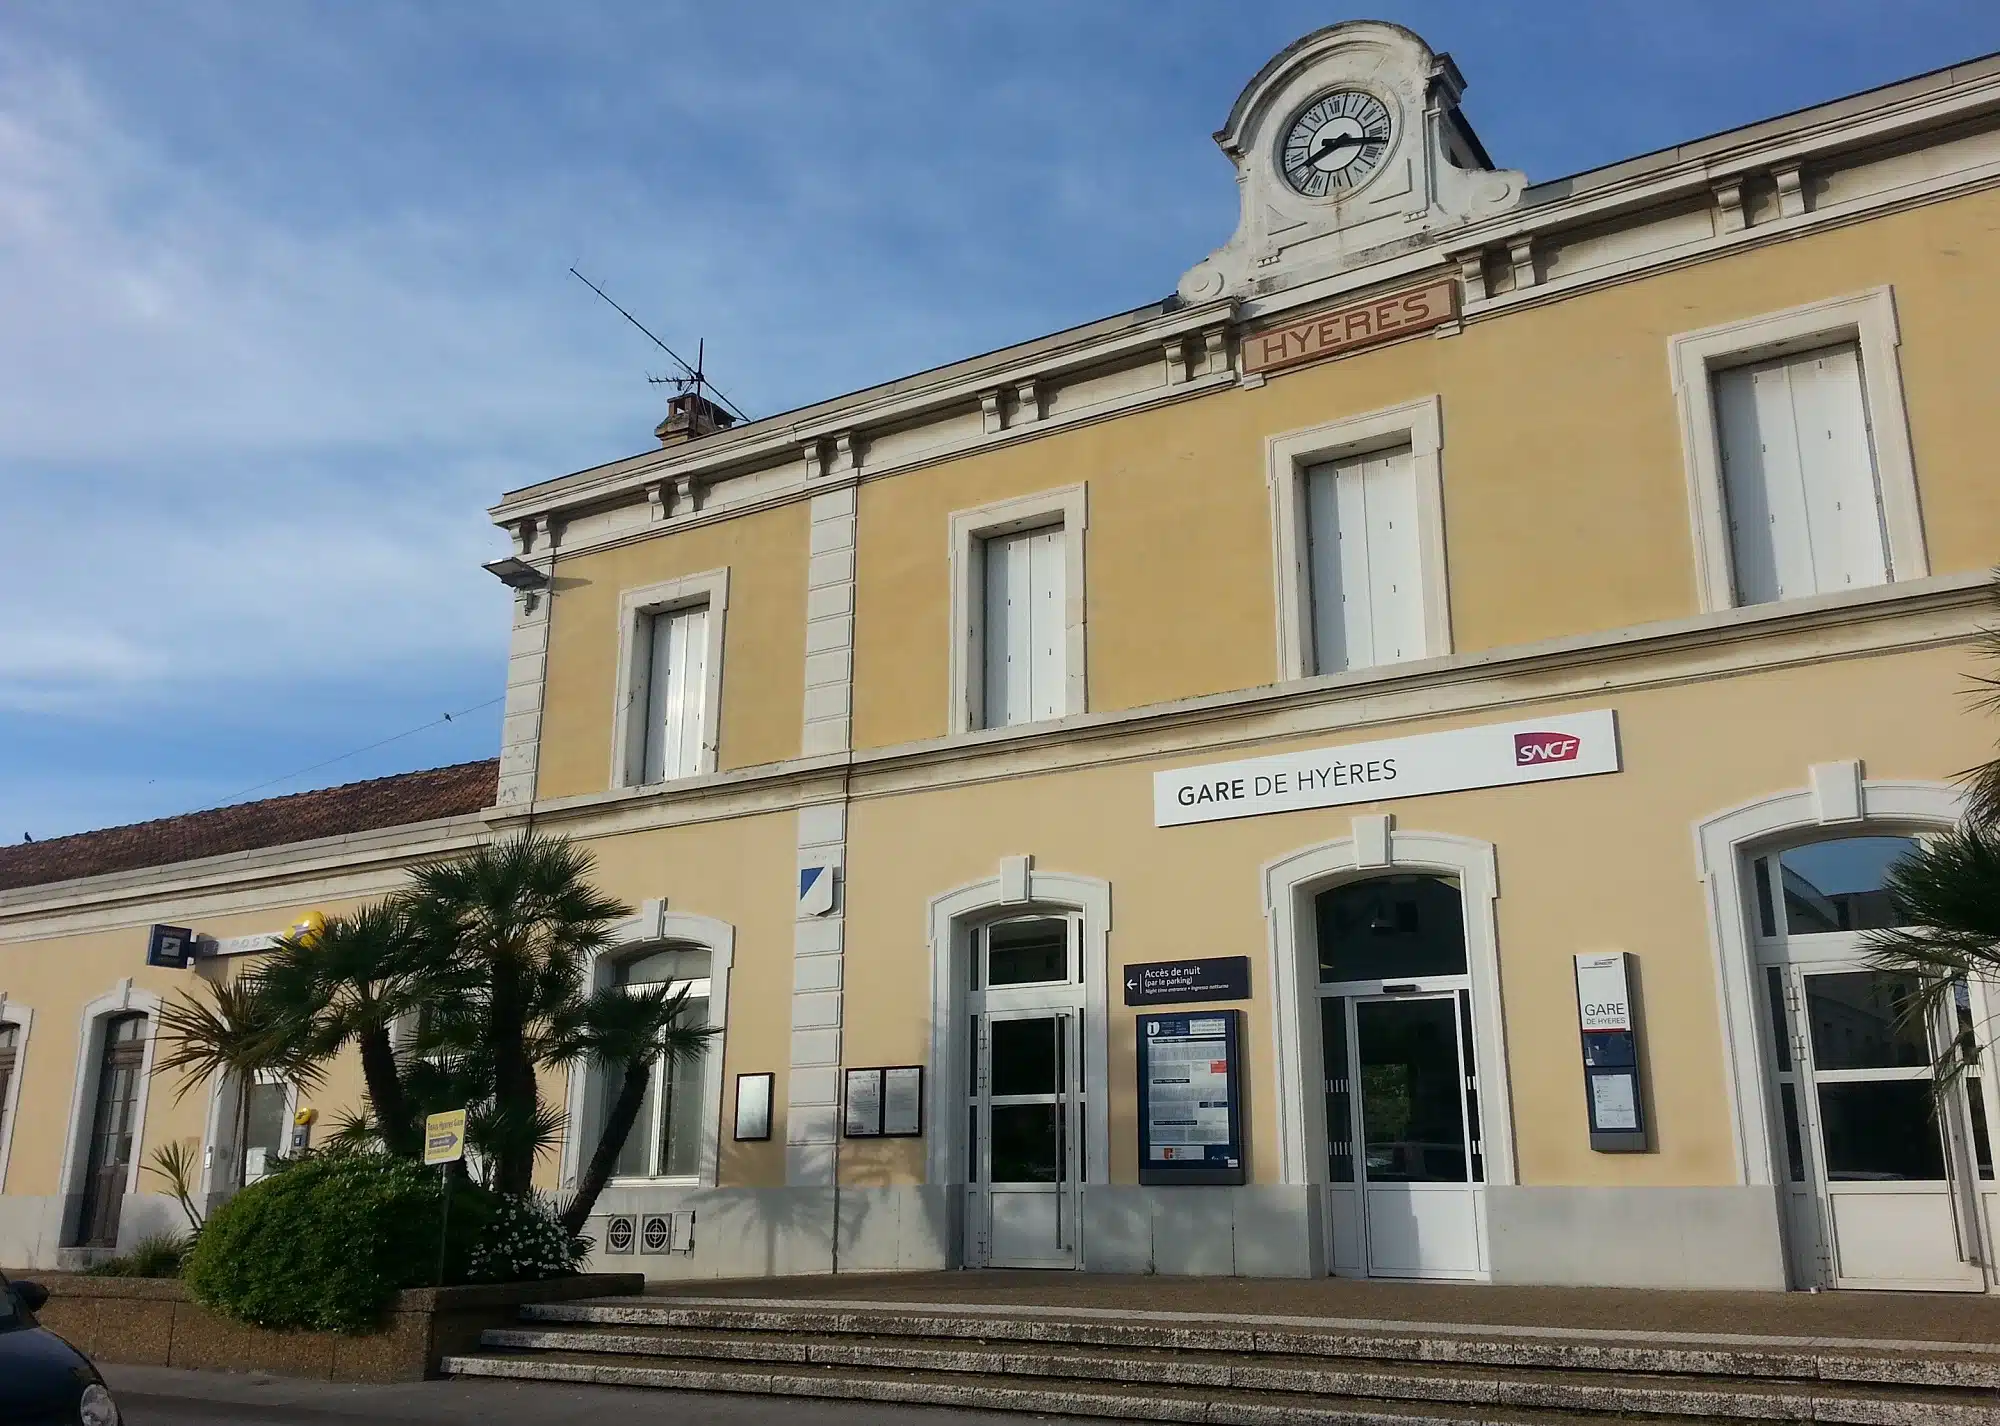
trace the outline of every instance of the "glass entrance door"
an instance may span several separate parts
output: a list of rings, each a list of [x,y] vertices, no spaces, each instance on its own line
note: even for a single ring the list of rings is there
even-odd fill
[[[1789,1048],[1798,1060],[1788,1097],[1781,1079],[1782,1111],[1801,1120],[1786,1132],[1800,1140],[1821,1211],[1821,1272],[1838,1288],[1984,1290],[1984,1279],[1975,1245],[1965,1240],[1959,1187],[1967,1172],[1960,1133],[1962,1088],[1955,1087],[1941,1100],[1933,1083],[1934,1037],[1927,1026],[1905,1016],[1919,989],[1914,977],[1874,969],[1792,970],[1786,998],[1796,1021]]]
[[[115,1018],[105,1025],[77,1241],[80,1246],[116,1248],[122,1204],[131,1165],[146,1020],[142,1014]]]
[[[1314,899],[1320,968],[1321,1047],[1325,1074],[1324,1122],[1328,1160],[1326,1203],[1335,1272],[1383,1277],[1477,1279],[1487,1275],[1478,1068],[1461,893],[1440,876],[1394,874],[1340,884]]]
[[[1351,999],[1353,1071],[1368,1269],[1372,1276],[1473,1277],[1481,1270],[1477,1147],[1465,992]]]
[[[988,1012],[975,1017],[978,1044],[971,1120],[974,1128],[972,1173],[974,1210],[985,1219],[985,1264],[996,1267],[1075,1267],[1078,1262],[1078,1183],[1080,1176],[1081,1119],[1079,1017],[1075,1013],[1024,1010]]]
[[[1872,833],[1793,846],[1753,858],[1754,917],[1767,1040],[1765,1062],[1791,1281],[1795,1287],[1983,1291],[1986,1275],[1980,1229],[1979,1179],[1992,1173],[1984,1120],[1967,1092],[1980,1093],[1976,1058],[1969,1074],[1940,1095],[1933,1084],[1936,1056],[1961,1031],[1975,1040],[1968,1002],[1957,1005],[1960,1025],[1933,1024],[1911,1011],[1920,990],[1915,976],[1873,967],[1870,931],[1898,926],[1902,915],[1890,887],[1894,865],[1917,846],[1911,837]]]

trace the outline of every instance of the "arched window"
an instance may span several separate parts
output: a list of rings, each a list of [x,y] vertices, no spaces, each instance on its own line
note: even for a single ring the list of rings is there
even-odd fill
[[[614,1178],[696,1179],[701,1172],[705,1125],[706,1054],[697,1053],[668,1064],[664,1059],[653,1066],[640,1114],[615,1163]],[[645,949],[612,965],[611,984],[636,991],[666,985],[671,993],[687,992],[682,1022],[696,1026],[711,1025],[712,953],[701,946],[670,945]],[[599,1088],[595,1121],[600,1127],[618,1088],[608,1082]]]
[[[1754,866],[1760,933],[1765,937],[1844,933],[1894,927],[1900,923],[1900,913],[1885,883],[1893,864],[1916,849],[1914,837],[1879,834],[1809,842],[1755,859]]]

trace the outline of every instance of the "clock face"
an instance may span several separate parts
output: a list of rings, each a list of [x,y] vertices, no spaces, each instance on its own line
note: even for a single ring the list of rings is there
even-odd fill
[[[1323,95],[1306,107],[1293,121],[1284,137],[1279,163],[1286,180],[1300,195],[1318,198],[1357,188],[1378,170],[1388,152],[1392,136],[1392,117],[1382,100],[1361,90],[1338,90]]]

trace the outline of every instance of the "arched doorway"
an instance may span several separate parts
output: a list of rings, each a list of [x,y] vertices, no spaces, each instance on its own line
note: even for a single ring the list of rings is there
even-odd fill
[[[1478,1068],[1461,893],[1452,880],[1432,874],[1392,873],[1343,882],[1317,893],[1313,900],[1328,1157],[1329,1209],[1356,1225],[1370,1276],[1472,1278],[1485,1271],[1480,1192],[1484,1179]]]
[[[1887,826],[1837,836],[1794,839],[1751,856],[1751,940],[1764,1016],[1763,1063],[1781,1144],[1779,1179],[1791,1278],[1797,1286],[1982,1291],[1986,1284],[1977,1213],[1978,1182],[1994,1172],[1980,1076],[1973,1072],[1939,1096],[1932,1067],[1943,1049],[1974,1024],[1970,987],[1960,985],[1951,1021],[1929,1024],[1906,1013],[1920,990],[1916,976],[1871,965],[1867,933],[1899,925],[1899,909],[1884,885],[1892,865],[1917,847],[1916,837]]]
[[[1355,818],[1357,837],[1301,851],[1265,868],[1276,995],[1281,1149],[1286,1182],[1321,1184],[1329,1270],[1339,1275],[1478,1280],[1491,1275],[1485,1194],[1488,1183],[1512,1183],[1513,1161],[1492,904],[1496,885],[1491,844],[1432,834],[1392,833],[1380,816]]]
[[[929,1181],[963,1196],[961,1261],[969,1267],[1082,1267],[1089,1258],[1084,1209],[1086,1189],[1108,1181],[1106,947],[1110,921],[1110,884],[1084,876],[1036,871],[1026,856],[1003,858],[1000,875],[936,897],[930,903],[932,990],[931,1058],[926,1083]]]

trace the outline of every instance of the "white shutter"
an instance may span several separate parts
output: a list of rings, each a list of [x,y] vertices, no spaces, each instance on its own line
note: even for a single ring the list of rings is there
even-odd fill
[[[1308,557],[1315,672],[1326,673],[1420,658],[1426,653],[1415,474],[1408,447],[1316,466],[1307,472]]]
[[[1716,407],[1738,604],[1753,604],[1885,583],[1891,576],[1856,349],[1842,346],[1727,370],[1716,376]]]
[[[1066,547],[1061,526],[987,539],[984,543],[983,725],[993,727],[1063,716],[1066,706],[1065,610],[1066,594]]]
[[[706,605],[655,613],[650,620],[650,651],[645,690],[645,745],[643,781],[650,784],[693,775],[700,771],[706,712]]]

